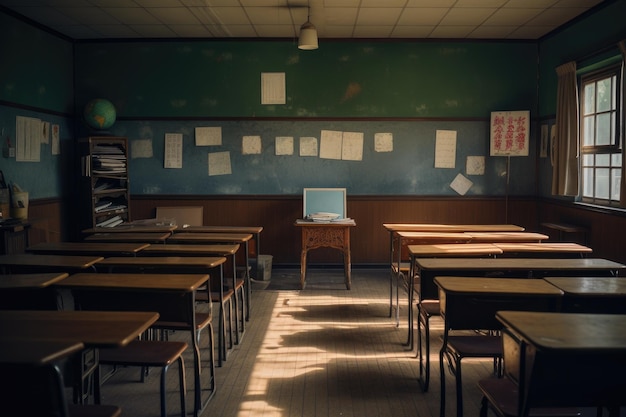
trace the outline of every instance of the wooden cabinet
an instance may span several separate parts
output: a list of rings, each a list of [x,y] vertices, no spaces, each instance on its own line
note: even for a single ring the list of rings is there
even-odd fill
[[[112,227],[131,221],[130,212],[128,162],[128,142],[126,137],[89,137],[80,140],[81,164],[82,173],[81,178],[81,192],[82,196],[81,213],[84,213],[81,228]]]

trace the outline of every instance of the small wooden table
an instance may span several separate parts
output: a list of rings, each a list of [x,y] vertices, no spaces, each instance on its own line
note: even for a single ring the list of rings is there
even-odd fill
[[[533,394],[525,390],[549,390],[549,401],[555,401],[553,406],[564,407],[607,407],[611,416],[619,416],[619,407],[626,405],[626,380],[622,377],[626,372],[626,315],[499,311],[495,317],[504,325],[503,338],[505,370],[517,381],[523,381],[518,385],[521,399],[533,398]],[[521,403],[522,411],[533,404]],[[550,406],[542,403],[542,407]]]
[[[44,242],[29,247],[25,250],[30,253],[41,254],[83,255],[91,255],[96,254],[112,256],[131,255],[135,256],[140,251],[149,247],[150,243],[135,243],[113,242],[109,243],[91,242]]]
[[[172,232],[128,232],[124,233],[114,232],[103,232],[101,233],[96,233],[85,237],[85,241],[90,242],[115,242],[138,243],[164,243],[170,236]]]
[[[302,234],[301,266],[300,285],[301,289],[305,288],[306,281],[307,257],[307,251],[321,247],[328,247],[337,249],[343,252],[345,280],[346,289],[351,290],[351,262],[350,239],[350,228],[356,226],[355,221],[347,222],[331,222],[327,223],[306,221],[296,221],[295,225],[301,228]]]
[[[543,279],[563,291],[565,295],[563,301],[562,310],[566,312],[589,313],[618,314],[626,314],[626,280],[622,277],[551,277]]]
[[[6,272],[17,270],[44,270],[47,272],[60,270],[74,272],[86,269],[93,268],[95,264],[105,258],[98,256],[59,255],[29,254],[14,254],[12,255],[0,255],[0,267],[4,268]]]

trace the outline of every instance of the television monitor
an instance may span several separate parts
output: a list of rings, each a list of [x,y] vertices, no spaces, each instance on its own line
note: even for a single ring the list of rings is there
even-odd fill
[[[338,219],[343,219],[347,218],[346,211],[346,188],[304,188],[303,197],[303,218],[307,218],[310,214],[317,213],[334,213],[339,215]]]

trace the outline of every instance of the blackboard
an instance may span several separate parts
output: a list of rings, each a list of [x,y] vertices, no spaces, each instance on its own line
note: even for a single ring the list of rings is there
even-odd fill
[[[304,187],[333,188],[346,188],[349,195],[458,195],[449,185],[459,173],[465,175],[466,156],[485,156],[485,174],[467,176],[474,184],[465,195],[503,195],[506,191],[506,157],[489,157],[489,119],[474,121],[314,121],[278,120],[198,121],[119,121],[110,134],[129,137],[132,157],[134,141],[141,140],[151,142],[153,155],[148,158],[130,158],[131,194],[199,195],[210,194],[241,194],[245,195],[272,194],[301,195]],[[315,137],[319,140],[321,130],[363,133],[363,156],[361,161],[333,160],[298,155],[299,137]],[[530,145],[530,156],[511,158],[509,194],[528,195],[534,193],[535,139],[531,134]],[[435,139],[437,130],[453,130],[457,132],[456,168],[448,169],[434,168]],[[166,133],[183,133],[183,167],[179,169],[164,168],[164,137]],[[222,130],[222,145],[195,147],[194,132],[195,126],[220,126]],[[208,153],[230,151],[232,174],[208,176]],[[261,137],[262,149],[260,154],[242,155],[242,137],[256,134]],[[279,136],[293,136],[295,144],[294,155],[275,155],[275,138]],[[373,136],[377,133],[391,133],[393,137],[393,152],[375,152]]]
[[[527,108],[536,102],[536,43],[516,41],[435,42],[421,41],[373,42],[351,42],[325,41],[314,51],[300,51],[292,41],[250,41],[188,40],[183,41],[125,42],[77,42],[75,55],[77,105],[81,107],[94,97],[106,97],[115,104],[120,116],[138,120],[147,118],[230,117],[330,117],[337,118],[360,117],[439,117],[448,118],[487,117],[490,111]],[[261,81],[262,72],[284,72],[286,80],[286,105],[261,105]]]

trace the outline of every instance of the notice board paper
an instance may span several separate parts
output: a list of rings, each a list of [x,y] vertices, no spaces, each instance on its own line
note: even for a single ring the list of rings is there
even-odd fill
[[[457,132],[449,130],[436,130],[436,137],[435,160],[435,168],[455,168],[456,148],[456,144]]]

